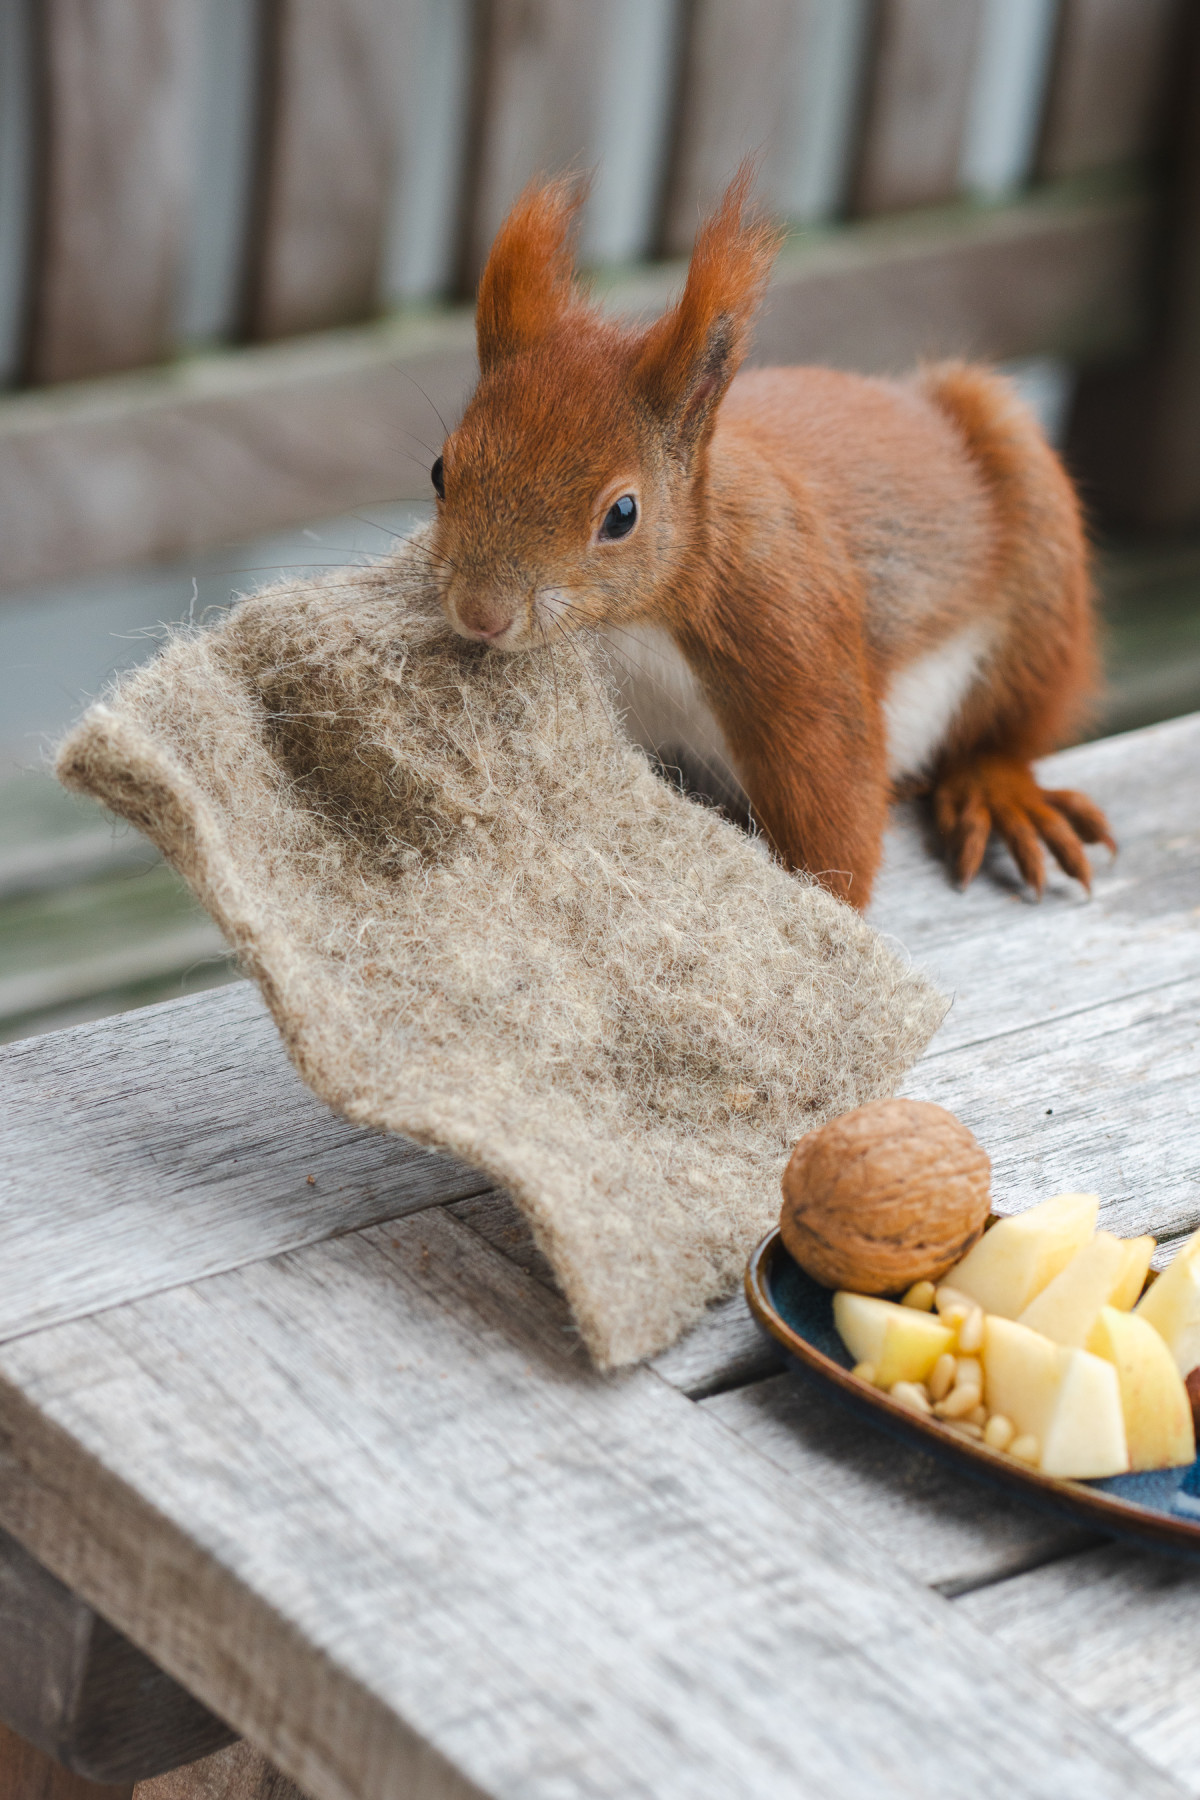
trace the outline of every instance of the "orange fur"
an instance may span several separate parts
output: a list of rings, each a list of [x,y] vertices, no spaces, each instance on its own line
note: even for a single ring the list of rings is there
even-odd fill
[[[1081,841],[1111,843],[1103,816],[1080,795],[1040,793],[1028,763],[1061,743],[1079,719],[1096,672],[1086,552],[1077,503],[1061,465],[1008,385],[987,371],[957,363],[926,369],[907,381],[872,380],[815,368],[738,371],[780,235],[752,209],[745,168],[699,234],[681,300],[649,328],[624,327],[587,305],[575,287],[569,244],[579,193],[561,181],[526,191],[501,229],[481,281],[478,316],[481,380],[459,427],[447,438],[434,550],[445,610],[457,629],[509,651],[558,642],[573,630],[658,625],[668,632],[700,683],[756,814],[779,856],[864,908],[879,861],[886,811],[896,778],[933,790],[936,814],[964,882],[977,871],[992,828],[1006,839],[1027,879],[1041,889],[1043,841],[1070,875],[1090,879]],[[603,534],[607,509],[623,494],[636,500],[636,528],[616,540]],[[946,713],[935,742],[919,741],[939,704]],[[916,766],[888,769],[904,753]]]

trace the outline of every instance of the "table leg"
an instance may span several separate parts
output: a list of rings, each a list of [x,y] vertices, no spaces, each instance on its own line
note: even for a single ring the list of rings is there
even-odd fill
[[[306,1800],[300,1790],[257,1751],[243,1740],[198,1761],[178,1768],[164,1775],[138,1783],[133,1791],[133,1800]],[[118,1790],[88,1789],[98,1799]],[[8,1795],[0,1791],[0,1800],[9,1800]],[[55,1791],[47,1800],[59,1800]],[[63,1799],[76,1800],[73,1793]],[[88,1800],[81,1792],[78,1800]]]
[[[132,1800],[134,1789],[129,1785],[96,1784],[70,1771],[0,1723],[0,1800]]]

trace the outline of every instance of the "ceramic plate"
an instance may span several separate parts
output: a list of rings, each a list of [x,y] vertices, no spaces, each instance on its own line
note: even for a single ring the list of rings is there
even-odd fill
[[[812,1280],[787,1253],[777,1228],[760,1244],[750,1259],[745,1280],[748,1303],[760,1324],[806,1372],[825,1383],[840,1401],[895,1437],[934,1454],[978,1480],[1013,1491],[1029,1500],[1110,1535],[1200,1558],[1200,1460],[1187,1467],[1088,1481],[1054,1479],[909,1411],[851,1375],[851,1361],[833,1325],[832,1293]]]

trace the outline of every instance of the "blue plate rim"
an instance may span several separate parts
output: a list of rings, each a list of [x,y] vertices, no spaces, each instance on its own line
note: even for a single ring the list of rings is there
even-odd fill
[[[1162,1550],[1200,1557],[1200,1522],[1194,1523],[1097,1489],[1087,1482],[1050,1477],[901,1406],[888,1395],[865,1384],[802,1337],[777,1310],[771,1298],[770,1273],[781,1257],[790,1259],[777,1226],[757,1245],[748,1262],[743,1283],[747,1302],[758,1324],[807,1372],[825,1382],[849,1408],[876,1417],[879,1427],[957,1466],[974,1479],[1009,1488],[1030,1503],[1087,1523],[1099,1532]]]

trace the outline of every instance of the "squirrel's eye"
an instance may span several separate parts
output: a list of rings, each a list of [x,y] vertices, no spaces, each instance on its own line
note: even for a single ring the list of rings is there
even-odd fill
[[[444,470],[444,459],[440,454],[432,465],[431,474],[432,484],[439,499],[445,499]]]
[[[602,540],[610,540],[619,539],[629,534],[637,520],[638,514],[637,503],[633,496],[627,494],[618,499],[609,509],[601,525],[599,536]]]

